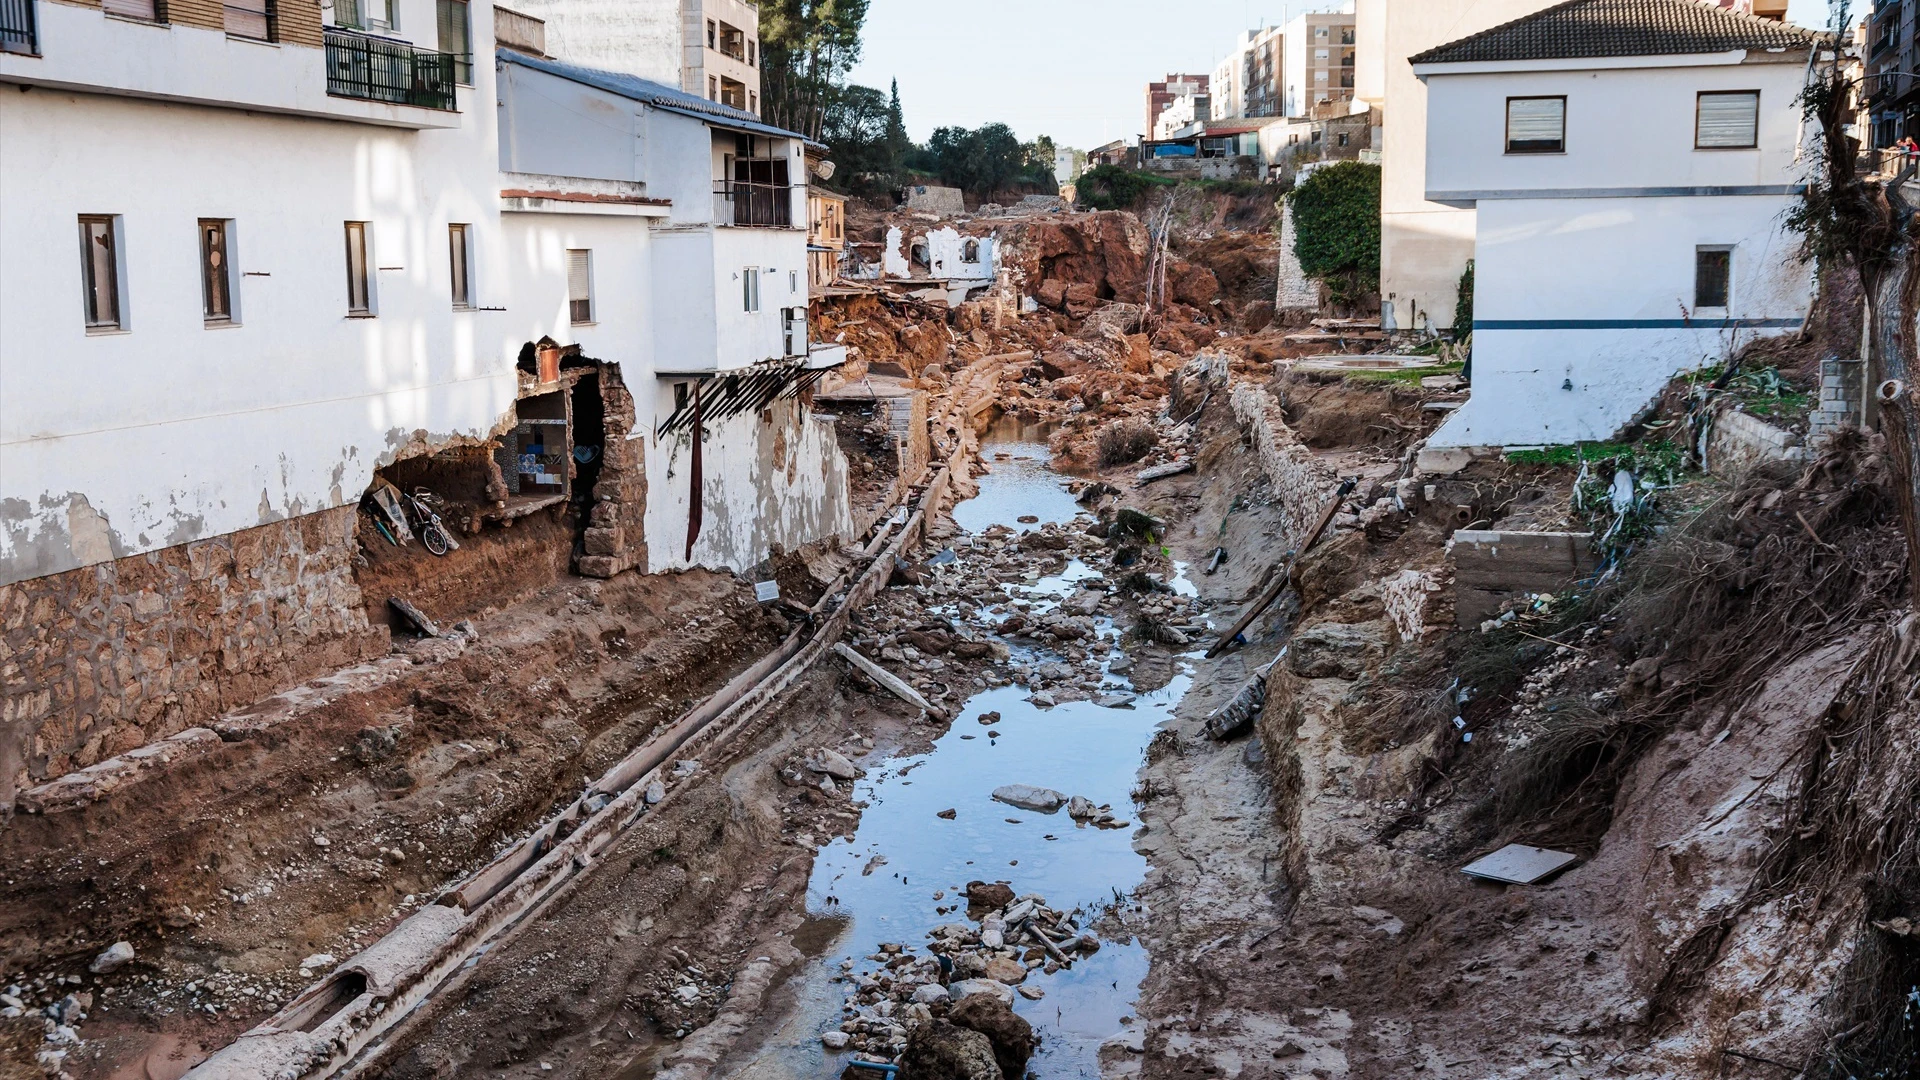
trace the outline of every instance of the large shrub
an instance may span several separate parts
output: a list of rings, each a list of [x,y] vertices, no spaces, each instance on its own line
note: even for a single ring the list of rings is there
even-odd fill
[[[1291,201],[1297,256],[1306,275],[1326,282],[1335,302],[1348,302],[1378,291],[1380,262],[1380,197],[1381,169],[1376,165],[1348,160],[1317,169],[1287,196]]]
[[[1175,180],[1113,165],[1099,165],[1083,173],[1075,182],[1077,203],[1084,207],[1097,210],[1128,210],[1137,208],[1149,192],[1174,185]]]

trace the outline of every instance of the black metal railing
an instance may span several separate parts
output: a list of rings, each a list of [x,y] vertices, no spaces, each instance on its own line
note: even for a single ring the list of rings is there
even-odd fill
[[[416,48],[403,42],[329,28],[324,33],[329,95],[452,111],[457,108],[455,55]]]
[[[33,54],[38,52],[34,0],[0,0],[0,51]]]
[[[791,184],[734,181],[715,188],[715,193],[718,213],[722,221],[738,226],[789,227],[792,222]]]

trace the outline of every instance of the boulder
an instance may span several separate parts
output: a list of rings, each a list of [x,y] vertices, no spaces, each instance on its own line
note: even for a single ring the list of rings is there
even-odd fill
[[[1067,797],[1058,791],[1025,784],[1009,784],[996,788],[992,793],[992,798],[996,801],[1035,812],[1050,814],[1055,812],[1067,802]]]
[[[958,1027],[942,1019],[914,1028],[899,1062],[902,1075],[921,1080],[1004,1080],[1005,1075],[998,1066],[992,1042],[986,1035],[971,1029]]]
[[[1027,975],[1027,967],[1019,961],[997,956],[988,961],[986,967],[986,978],[1008,985],[1013,985],[1023,982]]]
[[[1297,633],[1289,643],[1288,663],[1293,672],[1303,678],[1335,678],[1354,680],[1364,675],[1369,662],[1383,653],[1386,645],[1385,634],[1378,626],[1367,624],[1322,623]]]
[[[89,966],[90,971],[95,974],[107,974],[119,969],[135,957],[135,949],[129,942],[119,941],[95,957]]]
[[[817,773],[823,773],[838,780],[849,781],[857,778],[862,775],[862,771],[843,755],[830,749],[820,749],[808,764],[808,768]]]
[[[980,881],[970,881],[965,888],[970,907],[1000,909],[1013,901],[1015,895],[1010,886],[1002,883],[991,883]]]
[[[1022,1077],[1037,1044],[1031,1024],[1012,1010],[1010,1004],[986,995],[976,995],[959,1002],[948,1013],[948,1021],[956,1026],[986,1035],[992,1046],[996,1061],[1003,1075],[1009,1077]]]
[[[958,1002],[977,995],[990,995],[1010,1005],[1013,999],[1013,991],[1010,985],[988,978],[972,978],[958,981],[949,986],[949,995],[953,1001]]]

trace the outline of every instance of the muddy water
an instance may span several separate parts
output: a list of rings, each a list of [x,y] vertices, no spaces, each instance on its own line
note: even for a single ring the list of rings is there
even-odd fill
[[[1099,908],[1126,897],[1143,880],[1147,862],[1130,847],[1133,830],[1080,827],[1062,811],[1048,816],[995,803],[989,793],[1002,784],[1025,783],[1085,796],[1129,821],[1136,811],[1130,795],[1148,742],[1191,682],[1184,669],[1169,684],[1117,708],[1076,701],[1045,709],[1028,704],[1020,686],[997,687],[973,697],[931,751],[873,764],[853,794],[868,804],[853,838],[837,837],[820,851],[809,886],[808,965],[789,990],[787,1021],[727,1074],[736,1078],[839,1075],[846,1055],[824,1051],[818,1036],[838,1026],[850,985],[835,980],[845,959],[864,971],[882,942],[904,943],[922,955],[930,928],[965,918],[961,891],[969,880],[1006,880],[1018,894],[1039,893],[1056,909],[1081,909],[1084,928]],[[1041,1078],[1097,1076],[1099,1044],[1127,1029],[1149,959],[1135,940],[1105,940],[1099,951],[1052,976],[1035,970],[1027,982],[1045,991],[1043,1000],[1016,999],[1016,1007],[1042,1037],[1032,1070]],[[955,521],[972,533],[1000,523],[1018,529],[1072,519],[1079,510],[1041,444],[988,445],[978,496],[955,507]],[[1061,574],[1009,589],[1042,609],[1094,572],[1075,560]],[[1016,660],[1049,659],[1010,639]],[[1108,674],[1108,689],[1130,690],[1124,677]],[[1108,650],[1117,647],[1118,631],[1103,625]],[[989,711],[1002,718],[989,729],[977,719]],[[957,812],[951,821],[936,816],[948,808]]]

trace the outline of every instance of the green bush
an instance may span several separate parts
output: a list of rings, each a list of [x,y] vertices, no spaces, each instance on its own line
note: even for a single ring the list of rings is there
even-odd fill
[[[1333,299],[1344,304],[1378,291],[1380,263],[1380,166],[1350,160],[1319,168],[1289,194],[1294,224],[1296,252],[1306,275],[1327,282]]]
[[[1076,182],[1076,200],[1081,207],[1098,210],[1127,210],[1137,208],[1150,191],[1175,186],[1175,180],[1113,165],[1099,165],[1082,174]]]

